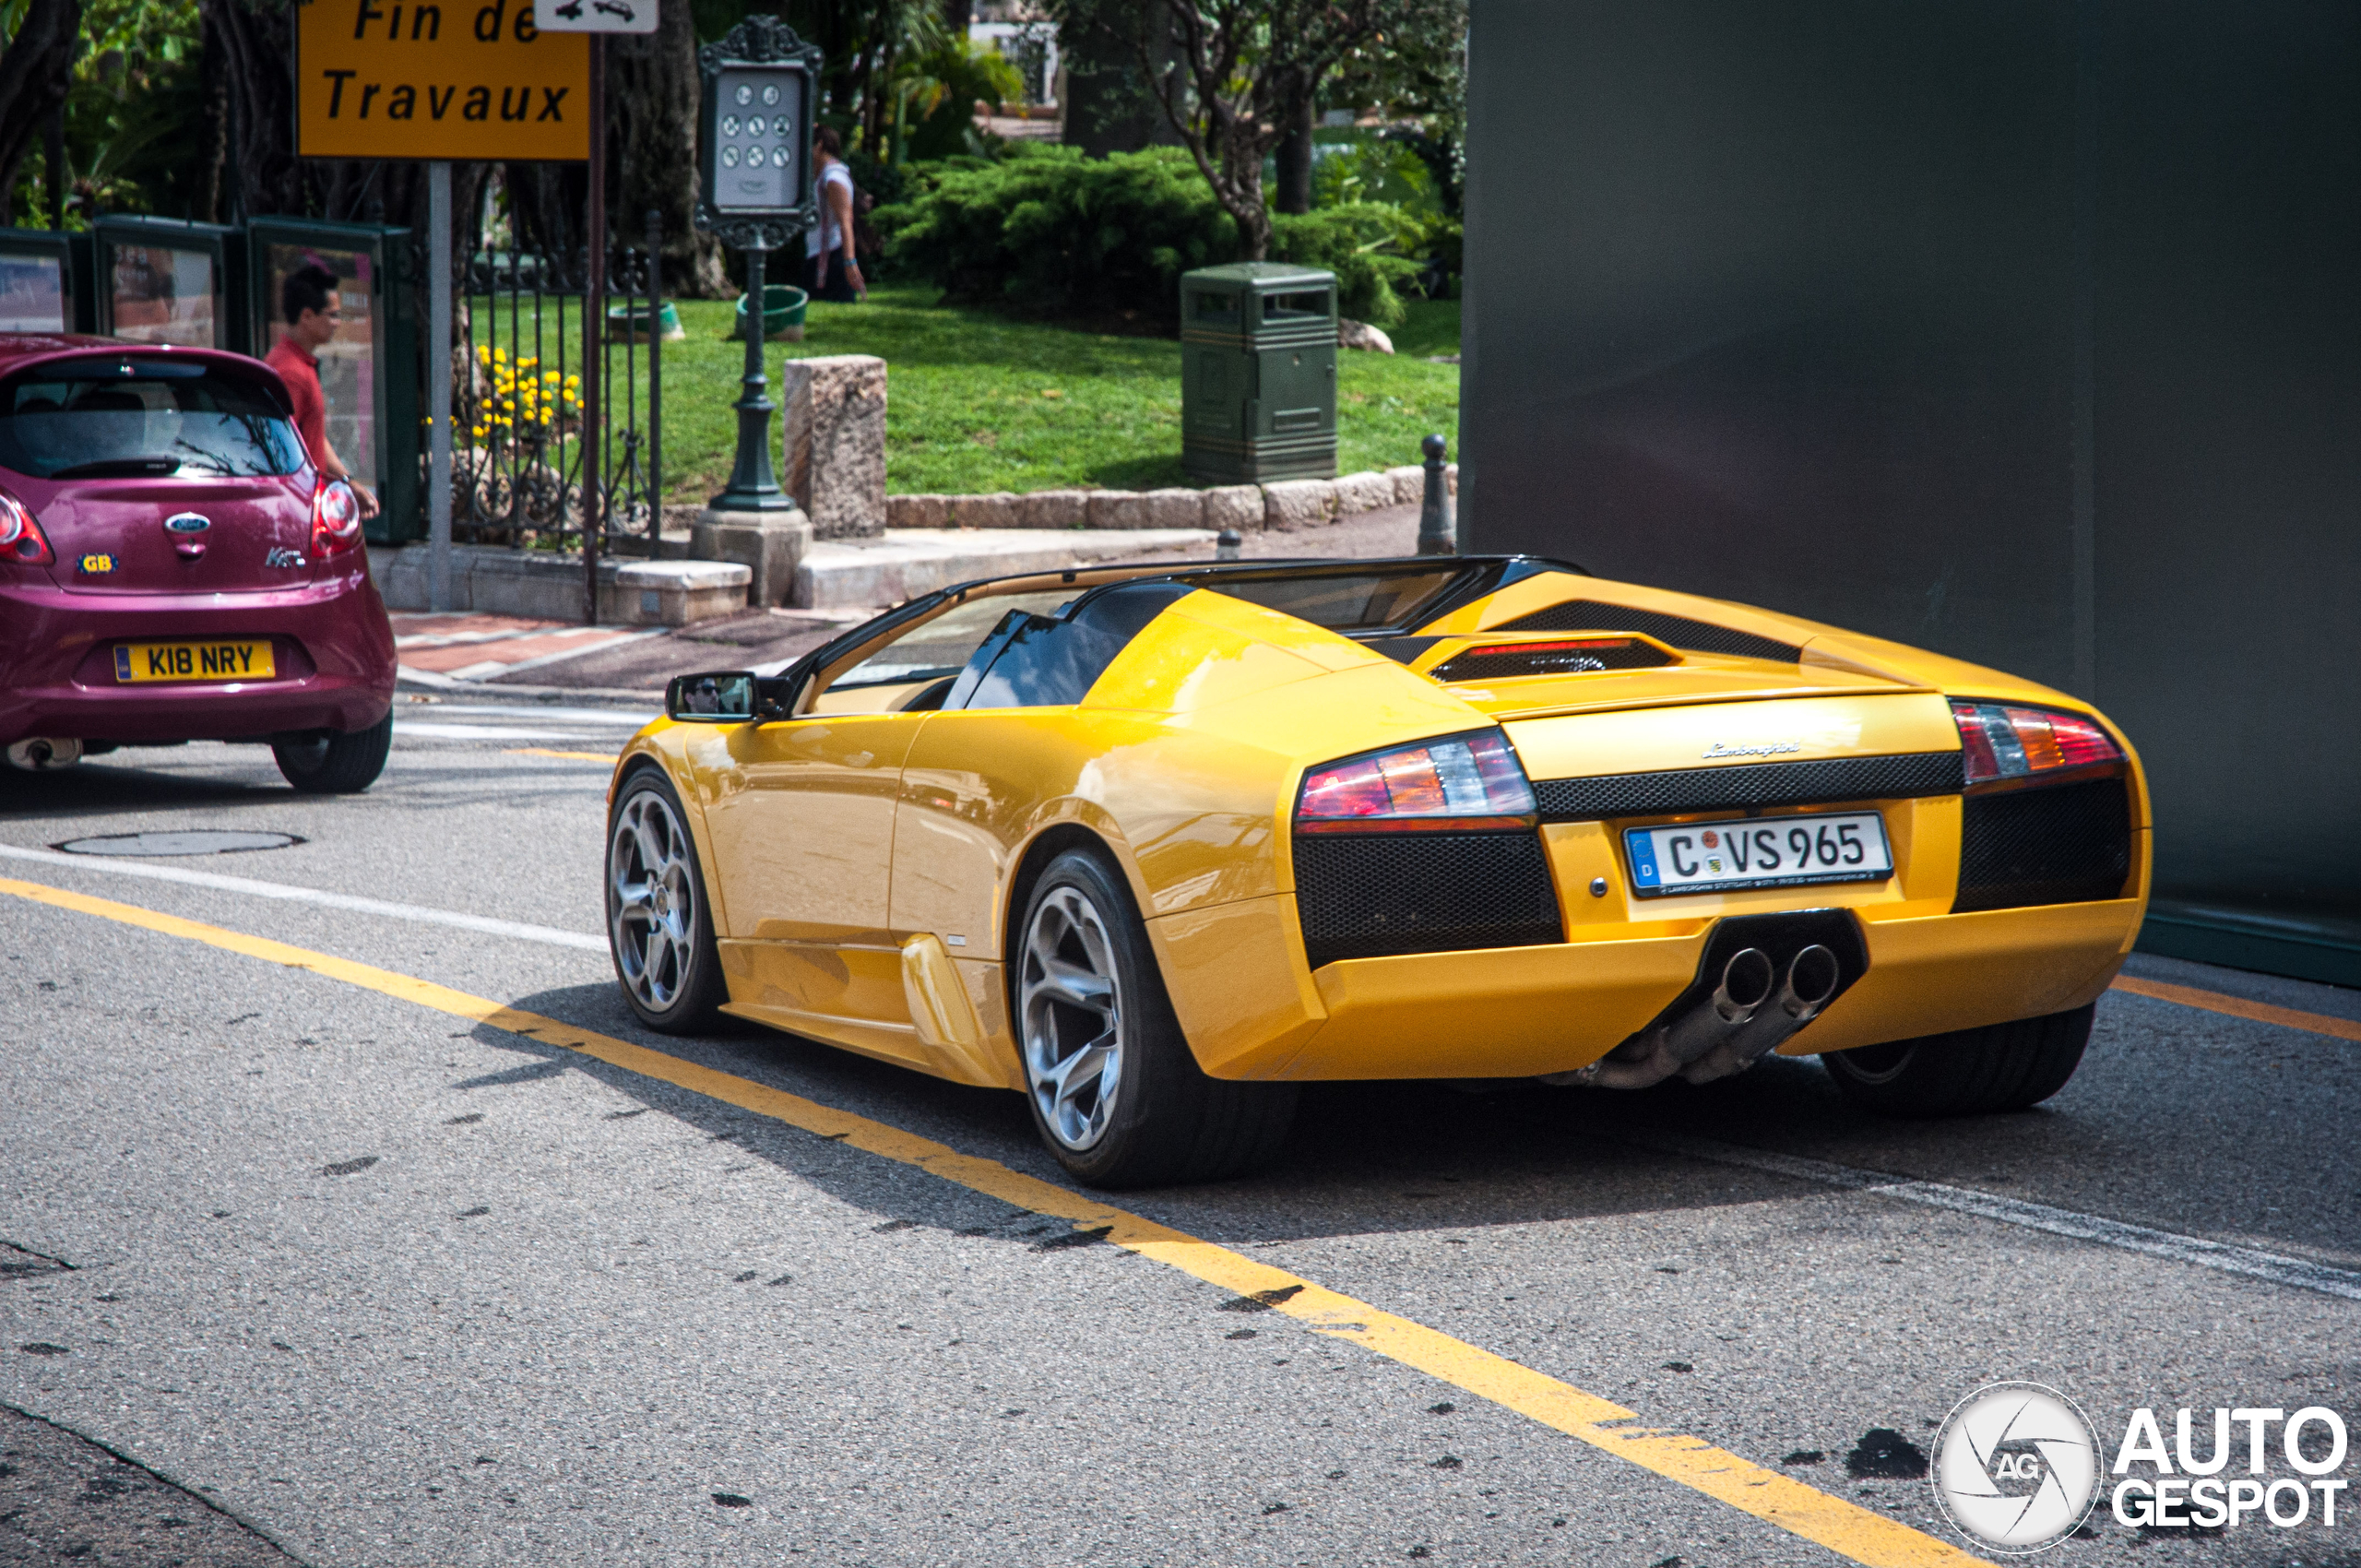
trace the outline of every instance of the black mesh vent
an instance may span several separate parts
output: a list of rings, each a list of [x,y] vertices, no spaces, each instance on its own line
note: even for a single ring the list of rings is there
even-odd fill
[[[1762,764],[1533,781],[1544,821],[1581,821],[1768,805],[1914,798],[1961,792],[1964,785],[1963,753],[1953,752]]]
[[[1559,907],[1540,838],[1534,833],[1406,833],[1376,835],[1299,835],[1293,848],[1298,900],[1309,962],[1313,968],[1344,958],[1560,943],[1564,939]]]
[[[1579,599],[1548,607],[1490,629],[1496,631],[1630,631],[1654,637],[1678,648],[1791,663],[1799,662],[1802,649],[1797,646],[1679,615]]]
[[[1447,659],[1428,673],[1443,683],[1603,671],[1663,667],[1675,659],[1654,644],[1635,640],[1603,638],[1524,644],[1489,645],[1471,647]]]
[[[1964,811],[1960,885],[1953,912],[2119,898],[2130,871],[2130,828],[2126,782],[2118,777],[2070,785],[1967,797]]]

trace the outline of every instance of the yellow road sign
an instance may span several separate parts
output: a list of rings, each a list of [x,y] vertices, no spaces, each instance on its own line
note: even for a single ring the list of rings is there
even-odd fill
[[[313,0],[298,6],[299,151],[304,157],[446,160],[586,160],[589,152],[588,35],[539,31],[533,21],[533,0]]]

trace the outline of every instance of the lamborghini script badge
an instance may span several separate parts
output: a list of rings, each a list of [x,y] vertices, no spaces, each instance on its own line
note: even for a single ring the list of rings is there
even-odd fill
[[[1769,742],[1752,745],[1731,746],[1716,742],[1708,746],[1701,754],[1707,759],[1745,756],[1765,756],[1795,753],[1800,750],[1800,742]]]

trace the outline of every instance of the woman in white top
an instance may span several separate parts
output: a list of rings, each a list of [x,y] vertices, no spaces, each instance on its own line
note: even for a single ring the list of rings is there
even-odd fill
[[[855,254],[853,209],[854,185],[849,170],[841,159],[842,140],[836,129],[823,124],[814,132],[813,155],[818,172],[819,223],[808,232],[804,288],[813,298],[847,303],[865,297],[866,288]]]

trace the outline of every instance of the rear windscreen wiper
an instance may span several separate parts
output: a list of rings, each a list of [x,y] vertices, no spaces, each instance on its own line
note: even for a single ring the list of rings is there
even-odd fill
[[[110,477],[163,477],[177,473],[183,465],[178,457],[118,457],[85,462],[53,470],[48,477],[55,479]]]

